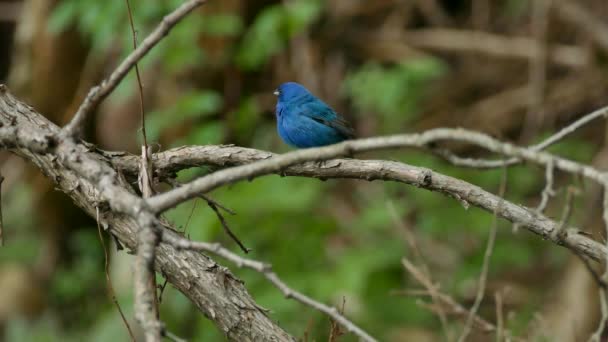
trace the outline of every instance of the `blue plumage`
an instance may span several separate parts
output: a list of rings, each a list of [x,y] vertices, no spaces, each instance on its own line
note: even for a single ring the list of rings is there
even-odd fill
[[[277,129],[280,136],[287,144],[300,148],[305,148],[323,146],[354,138],[354,132],[347,121],[326,104],[312,94],[303,86],[294,82],[288,82],[280,85],[274,93],[278,98],[275,112],[277,119]]]

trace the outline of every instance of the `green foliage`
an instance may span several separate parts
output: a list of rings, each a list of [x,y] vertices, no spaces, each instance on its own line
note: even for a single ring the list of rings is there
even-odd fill
[[[518,17],[526,15],[526,9],[530,8],[531,1],[527,0],[508,0],[503,3],[503,8],[502,12],[509,16]]]
[[[30,214],[36,211],[33,203],[35,194],[27,184],[16,184],[9,193],[3,194],[2,199],[4,221],[3,232],[5,243],[0,250],[0,260],[7,262],[11,262],[32,263],[39,256],[41,249],[41,241],[37,238],[39,234],[36,230],[38,222],[38,216]]]
[[[103,284],[103,279],[99,271],[98,267],[103,264],[104,257],[99,242],[96,230],[91,229],[77,231],[69,236],[68,247],[75,254],[79,255],[79,258],[75,259],[73,264],[67,265],[63,268],[59,269],[52,285],[51,292],[55,300],[59,302],[66,303],[71,301],[82,300],[93,288],[97,287],[102,288]]]
[[[239,66],[246,70],[252,70],[258,68],[267,61],[269,57],[283,49],[289,39],[300,32],[314,21],[319,15],[322,9],[321,4],[318,0],[295,0],[286,5],[278,5],[268,6],[258,14],[254,22],[245,35],[242,43],[236,55],[236,61]]]
[[[222,99],[218,93],[210,90],[206,91],[196,90],[183,95],[171,106],[163,110],[158,110],[150,112],[147,117],[147,130],[149,138],[153,141],[158,140],[162,130],[170,129],[189,120],[200,120],[217,111],[222,106]],[[208,130],[206,127],[202,127],[193,133],[196,137],[206,136],[208,139],[209,133],[205,134],[205,131],[201,132],[201,129]],[[209,142],[219,142],[218,137],[214,138]]]
[[[400,127],[415,117],[418,100],[424,95],[425,85],[431,80],[436,78],[444,72],[445,67],[439,60],[431,58],[409,60],[392,66],[385,67],[375,62],[370,62],[364,65],[359,69],[349,74],[345,83],[345,90],[352,100],[356,108],[361,115],[369,115],[370,111],[381,116],[385,129],[390,130],[390,127]]]

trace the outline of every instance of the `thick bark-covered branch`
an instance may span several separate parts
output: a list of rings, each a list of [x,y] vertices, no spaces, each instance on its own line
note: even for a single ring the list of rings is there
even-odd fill
[[[475,185],[428,169],[391,161],[346,159],[335,159],[320,163],[312,162],[291,166],[275,172],[282,175],[308,177],[323,179],[336,178],[350,178],[368,180],[380,180],[401,182],[445,194],[454,198],[466,205],[471,204],[492,213],[497,209],[498,204],[503,201],[496,215],[512,222],[519,224],[549,240],[560,245],[564,245],[578,253],[588,256],[596,260],[603,260],[607,252],[605,247],[574,228],[566,229],[563,234],[553,234],[561,224],[531,209],[507,201]],[[227,145],[218,146],[195,146],[181,147],[152,155],[156,176],[167,177],[180,170],[190,167],[208,165],[221,167],[250,164],[257,161],[270,159],[278,155],[264,151]],[[125,155],[113,159],[113,163],[128,176],[137,175],[139,159],[137,156]]]
[[[149,198],[147,202],[153,211],[159,213],[174,207],[183,202],[224,185],[267,174],[279,172],[290,166],[311,161],[322,161],[351,154],[385,149],[409,147],[425,148],[437,142],[450,140],[469,143],[506,156],[515,157],[541,165],[546,166],[550,163],[554,164],[555,168],[575,175],[580,175],[604,185],[608,184],[608,179],[604,173],[590,166],[544,152],[530,149],[499,141],[483,133],[462,129],[438,128],[419,133],[384,136],[345,141],[338,144],[289,152],[271,159],[218,171],[192,181],[183,186]]]
[[[137,234],[141,226],[150,225],[163,230],[161,234],[181,238],[175,232],[160,227],[157,219],[149,213],[142,199],[130,191],[130,185],[112,166],[108,159],[93,149],[69,139],[60,139],[60,128],[9,94],[4,86],[0,84],[0,145],[23,157],[35,165],[55,183],[56,187],[71,197],[76,205],[83,209],[92,217],[96,217],[96,208],[99,208],[101,224],[125,246],[133,251],[137,250]],[[155,269],[166,276],[169,282],[188,297],[231,341],[258,341],[262,340],[289,341],[295,340],[262,312],[238,279],[227,269],[206,256],[197,252],[178,249],[161,242],[156,248]],[[138,213],[137,220],[127,213]],[[114,198],[109,202],[108,197]]]

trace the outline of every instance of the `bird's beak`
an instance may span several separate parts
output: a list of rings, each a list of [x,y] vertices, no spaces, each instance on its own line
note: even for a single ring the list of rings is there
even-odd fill
[[[279,91],[277,90],[276,90],[272,93],[277,96],[279,95]]]

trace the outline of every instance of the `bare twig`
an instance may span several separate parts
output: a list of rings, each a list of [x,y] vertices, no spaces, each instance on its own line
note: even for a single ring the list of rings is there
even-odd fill
[[[216,205],[215,202],[209,201],[208,202],[208,206],[214,211],[220,222],[226,234],[234,241],[235,241],[240,248],[244,253],[248,253],[252,250],[248,248],[247,248],[234,233],[233,233],[225,219]]]
[[[167,330],[164,330],[164,332],[163,336],[172,341],[177,342],[187,342],[187,340],[181,338]]]
[[[578,189],[572,186],[568,186],[566,192],[566,198],[564,206],[558,228],[556,231],[558,233],[562,233],[563,229],[567,226],[573,211],[574,205],[574,198],[578,193]]]
[[[271,265],[263,262],[242,257],[234,253],[223,247],[218,243],[211,243],[190,241],[182,238],[175,238],[167,235],[163,235],[163,242],[167,243],[177,248],[207,252],[215,254],[233,263],[238,267],[243,267],[255,270],[260,273],[278,289],[283,293],[286,298],[292,298],[299,302],[325,314],[338,323],[349,332],[354,334],[363,341],[376,341],[376,339],[342,315],[335,307],[331,307],[315,300],[297,291],[292,289],[280,279],[272,269]]]
[[[139,97],[141,116],[141,127],[143,140],[143,144],[147,153],[148,149],[148,145],[145,122],[145,114],[143,94],[143,87],[140,74],[139,68],[137,62],[135,62],[134,67],[136,74],[137,81],[139,93]],[[137,35],[134,24],[133,17],[130,5],[129,0],[125,0],[127,7],[129,20],[132,33],[132,40],[134,52],[137,48]]]
[[[224,217],[219,209],[221,209],[233,215],[235,215],[234,211],[222,205],[207,195],[202,194],[198,197],[205,200],[209,207],[213,210],[221,224],[225,233],[239,246],[244,253],[249,253],[251,250],[245,246],[237,236],[233,233]],[[174,187],[178,187],[182,185],[174,179],[165,180]],[[194,210],[194,206],[188,220],[189,223],[191,217]]]
[[[332,319],[330,319],[330,334],[328,340],[328,342],[337,342],[338,338],[344,334],[344,332],[341,328],[339,324],[337,324],[337,322]],[[345,304],[346,300],[345,297],[342,297],[342,305],[339,311],[339,312],[342,316],[344,313]]]
[[[555,192],[553,188],[554,180],[554,162],[550,161],[547,165],[545,169],[545,177],[546,181],[545,186],[541,194],[541,200],[539,204],[536,209],[537,212],[542,214],[546,208],[549,201],[549,198],[555,196]]]
[[[161,22],[152,33],[145,38],[140,46],[130,54],[123,61],[112,73],[112,74],[99,85],[91,89],[83,102],[77,111],[74,117],[65,128],[65,133],[69,136],[78,136],[83,126],[88,118],[89,113],[95,109],[103,99],[105,99],[116,87],[122,80],[133,66],[140,60],[157,44],[167,35],[172,28],[188,14],[196,8],[203,4],[208,0],[190,0],[184,3],[171,13],[164,17]]]
[[[109,260],[108,251],[105,244],[102,233],[102,230],[99,217],[99,207],[96,207],[96,217],[98,232],[98,234],[104,254],[104,271],[106,279],[106,284],[109,296],[111,300],[115,305],[128,332],[132,342],[136,342],[136,339],[124,314],[119,303],[114,291],[112,283],[109,272]]]
[[[431,292],[435,292],[438,298],[441,300],[442,304],[450,308],[454,314],[464,318],[469,317],[470,311],[457,302],[447,294],[440,292],[436,285],[432,283],[422,271],[407,259],[403,257],[402,263],[406,269],[414,278],[418,282],[423,286],[424,286],[429,296]],[[491,332],[496,331],[497,327],[492,323],[477,314],[473,314],[473,321],[478,328],[485,332]],[[437,308],[433,308],[433,311],[437,311]]]
[[[606,118],[608,115],[608,106],[605,106],[586,115],[573,122],[540,143],[530,146],[529,149],[536,151],[541,151],[558,142],[587,124],[599,118]],[[455,155],[450,151],[443,149],[434,149],[433,151],[453,164],[459,166],[478,168],[482,169],[497,168],[507,165],[508,166],[517,164],[523,161],[519,158],[512,158],[505,160],[491,160],[483,159],[463,158]]]
[[[184,228],[183,235],[187,237],[188,235],[187,231],[188,231],[189,224],[196,208],[197,204],[197,200],[196,198],[193,202],[193,204],[189,214],[186,221]]]
[[[138,185],[141,192],[144,198],[148,198],[155,194],[155,192],[151,175],[153,174],[152,165],[151,159],[149,158],[150,154],[150,149],[145,145],[141,145],[141,160],[140,169],[138,177]]]
[[[151,225],[142,225],[138,235],[138,248],[136,261],[134,286],[135,290],[135,314],[144,331],[146,341],[156,341],[160,342],[164,329],[160,321],[159,306],[159,301],[156,290],[156,280],[154,268],[156,244],[158,240],[157,233]],[[143,88],[137,61],[134,66],[136,73],[139,95],[143,142],[141,164],[139,178],[139,185],[143,198],[148,198],[155,194],[152,177],[153,171],[147,139],[145,125],[145,114],[143,92]],[[129,0],[125,0],[132,34],[133,50],[137,52],[137,37]]]
[[[600,288],[608,288],[608,284],[604,282],[603,278],[602,280],[602,275],[599,274],[593,266],[588,258],[582,255],[578,254],[575,255],[577,255],[596,283]]]
[[[497,213],[502,205],[502,203],[499,203],[494,213],[493,220],[484,256],[482,267],[479,278],[477,292],[474,303],[470,310],[461,335],[458,340],[460,342],[464,342],[466,339],[472,328],[474,317],[475,317],[483,299],[485,294],[485,290],[490,259],[493,252],[497,231],[498,220],[497,219]],[[503,198],[506,191],[507,175],[507,170],[505,166],[503,173],[498,197]]]
[[[606,293],[606,289],[599,287],[599,297],[601,312],[601,317],[600,322],[595,332],[589,337],[589,342],[598,342],[602,341],[602,335],[605,329],[607,321],[608,313],[608,306],[607,302],[608,298]]]
[[[422,269],[422,271],[429,280],[427,288],[433,302],[437,307],[437,314],[447,341],[451,341],[452,340],[445,311],[442,306],[438,297],[439,295],[432,283],[430,272],[428,267],[426,264],[418,246],[416,239],[413,233],[400,219],[392,201],[387,201],[387,209],[394,223],[405,236],[405,238],[409,246],[413,253],[415,259]]]
[[[504,331],[504,320],[503,316],[502,297],[501,293],[497,290],[495,293],[496,316],[496,342],[501,342],[503,341]]]

